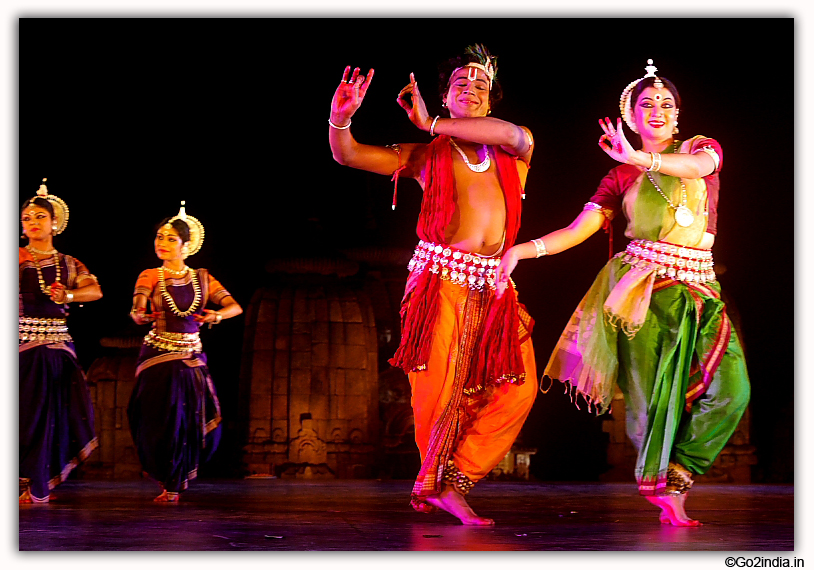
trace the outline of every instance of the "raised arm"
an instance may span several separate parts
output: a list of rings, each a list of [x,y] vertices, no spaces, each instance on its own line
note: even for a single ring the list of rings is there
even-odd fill
[[[351,72],[351,66],[346,66],[341,81],[332,99],[329,123],[329,141],[334,159],[340,164],[380,174],[390,175],[399,167],[399,158],[396,152],[386,147],[362,144],[356,141],[351,132],[352,117],[361,105],[374,75],[374,70],[370,69],[366,75],[361,74],[358,67]]]
[[[519,260],[534,258],[544,255],[556,254],[582,243],[602,227],[605,221],[604,215],[599,212],[591,210],[583,210],[568,227],[554,231],[536,240],[518,244],[509,249],[503,257],[496,271],[497,297],[501,297],[507,286],[509,278]]]
[[[530,160],[534,144],[531,132],[528,128],[516,125],[510,122],[492,117],[452,118],[444,118],[438,117],[434,130],[434,134],[444,134],[483,144],[499,146],[505,151],[513,155]]]
[[[617,119],[617,126],[614,128],[610,119],[606,117],[604,121],[600,118],[599,123],[604,132],[599,141],[600,148],[607,154],[616,161],[647,169],[652,168],[654,159],[653,153],[633,149],[623,132],[622,118]],[[660,166],[657,170],[663,174],[689,179],[701,178],[714,172],[717,167],[715,159],[706,152],[697,152],[693,154],[677,153],[659,154],[658,159]]]
[[[480,144],[499,146],[508,153],[530,160],[533,149],[533,138],[530,129],[493,117],[470,117],[454,118],[430,117],[413,74],[410,74],[410,83],[401,90],[398,97],[398,103],[407,112],[410,119],[417,127],[434,135],[442,134],[460,138]]]

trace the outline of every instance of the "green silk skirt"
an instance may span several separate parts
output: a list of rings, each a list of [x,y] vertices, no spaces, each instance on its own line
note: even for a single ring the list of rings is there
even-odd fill
[[[736,429],[749,401],[750,386],[742,347],[725,311],[718,283],[686,284],[666,278],[657,280],[652,293],[643,326],[633,334],[620,333],[620,327],[603,317],[603,305],[610,292],[630,267],[617,257],[609,261],[581,302],[550,359],[544,375],[566,383],[597,407],[599,413],[607,411],[616,384],[624,394],[626,409],[626,432],[638,451],[635,473],[641,495],[661,494],[664,490],[669,461],[678,462],[697,475],[708,470]]]

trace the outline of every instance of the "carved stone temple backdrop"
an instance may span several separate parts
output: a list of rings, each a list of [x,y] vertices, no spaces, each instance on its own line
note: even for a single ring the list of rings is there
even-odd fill
[[[413,478],[421,463],[414,439],[409,383],[405,374],[386,363],[398,345],[399,305],[406,279],[406,264],[413,251],[389,248],[343,250],[344,257],[331,259],[276,259],[266,263],[267,281],[255,291],[246,307],[236,418],[225,418],[224,429],[238,432],[222,440],[221,447],[235,441],[234,449],[223,452],[233,464],[228,471],[236,476],[299,478]],[[141,471],[127,423],[126,408],[134,384],[135,362],[143,333],[130,332],[101,340],[107,354],[95,360],[88,370],[100,446],[80,469],[80,476],[119,479],[139,477]],[[625,413],[623,396],[617,392],[611,414],[604,416],[603,430],[607,435],[607,462],[610,468],[599,477],[601,481],[631,481],[636,454],[624,431]],[[748,483],[757,456],[749,438],[750,414],[748,410],[737,431],[703,481]],[[517,444],[491,475],[495,479],[529,479],[531,461],[555,461],[524,445],[522,432]]]

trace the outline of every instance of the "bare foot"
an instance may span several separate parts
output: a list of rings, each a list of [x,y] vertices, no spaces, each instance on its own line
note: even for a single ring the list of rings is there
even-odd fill
[[[695,527],[703,525],[700,521],[688,517],[684,509],[684,504],[686,497],[685,493],[680,495],[664,495],[650,496],[646,497],[648,501],[662,509],[659,519],[662,524],[670,524],[681,527]]]
[[[51,499],[50,495],[42,499],[32,496],[29,490],[25,490],[19,497],[19,504],[47,504]]]
[[[495,525],[494,520],[487,518],[477,516],[465,500],[464,496],[455,491],[453,487],[449,485],[445,485],[443,490],[440,494],[436,495],[427,496],[425,500],[432,505],[445,511],[458,518],[464,525],[481,526]]]
[[[161,494],[154,499],[154,502],[170,502],[175,503],[179,502],[180,497],[180,493],[170,492],[164,490]]]

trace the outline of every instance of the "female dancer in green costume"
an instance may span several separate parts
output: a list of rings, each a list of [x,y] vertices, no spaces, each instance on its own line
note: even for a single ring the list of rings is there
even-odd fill
[[[509,249],[498,268],[496,277],[503,288],[519,260],[562,252],[586,240],[621,211],[629,221],[624,235],[632,239],[625,252],[617,253],[602,270],[568,322],[543,375],[560,380],[602,412],[608,409],[616,384],[625,395],[628,435],[638,450],[636,473],[640,493],[661,509],[660,521],[678,526],[697,526],[701,523],[686,516],[684,502],[694,474],[705,474],[734,431],[748,403],[750,388],[742,349],[726,313],[713,268],[711,248],[717,232],[717,207],[722,151],[716,140],[701,136],[676,141],[680,97],[672,82],[654,74],[657,70],[649,59],[646,76],[627,85],[620,100],[621,114],[630,129],[642,137],[642,150],[635,150],[627,141],[619,118],[615,128],[609,118],[599,121],[604,133],[598,143],[605,153],[622,164],[610,171],[582,212],[569,226]]]

